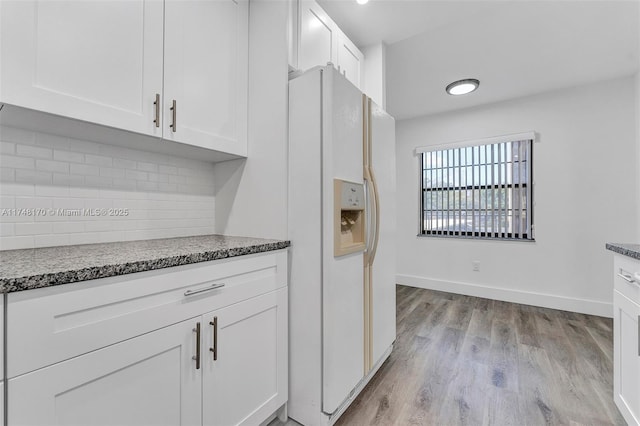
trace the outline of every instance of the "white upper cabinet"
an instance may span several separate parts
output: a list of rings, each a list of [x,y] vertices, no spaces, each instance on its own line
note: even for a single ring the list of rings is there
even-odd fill
[[[246,156],[247,148],[248,41],[249,0],[130,0],[124,1],[102,0],[83,1],[61,0],[3,0],[1,3],[0,102],[8,104],[152,136],[238,156]]]
[[[357,87],[361,88],[362,69],[364,61],[364,56],[360,50],[341,31],[338,32],[337,62],[338,68],[342,74]]]
[[[330,62],[357,87],[361,89],[362,68],[364,57],[361,51],[346,36],[322,8],[314,0],[299,0],[297,11],[291,13],[292,34],[298,38],[289,44],[292,50],[296,48],[297,52],[290,52],[289,59],[297,63],[289,64],[294,68],[306,70],[319,65],[323,66]]]
[[[1,59],[0,102],[155,136],[160,136],[162,129],[154,124],[156,94],[162,94],[162,73],[163,3],[156,0],[102,1],[45,1],[9,0],[0,2],[1,20]]]
[[[326,13],[315,1],[309,0],[301,0],[299,14],[300,31],[298,65],[299,69],[306,70],[318,65],[325,65],[329,62],[336,64],[338,39],[338,30],[337,26]]]
[[[165,0],[164,116],[165,120],[163,131],[166,139],[244,156],[247,150],[247,90],[248,68],[248,0],[181,1],[177,0]]]

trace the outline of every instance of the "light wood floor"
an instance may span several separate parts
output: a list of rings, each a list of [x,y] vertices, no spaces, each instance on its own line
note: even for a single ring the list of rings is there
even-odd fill
[[[612,400],[612,319],[402,286],[397,286],[397,340],[392,354],[372,380],[338,422],[337,426],[356,425],[626,425]]]
[[[397,339],[392,354],[360,395],[338,421],[336,426],[403,425],[626,425],[612,400],[612,319],[402,286],[397,286]],[[290,420],[286,425],[298,425]]]

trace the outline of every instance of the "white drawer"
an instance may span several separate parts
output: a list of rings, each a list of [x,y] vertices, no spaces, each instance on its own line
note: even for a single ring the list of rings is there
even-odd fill
[[[614,259],[614,288],[629,299],[640,305],[640,261],[624,256],[615,254]],[[631,278],[634,282],[629,282],[627,278]],[[627,279],[620,276],[621,275],[625,275]]]
[[[287,285],[287,251],[276,251],[138,273],[8,294],[7,311],[7,377],[9,378],[98,349],[267,292]],[[190,295],[184,293],[202,289],[224,282],[222,287]]]

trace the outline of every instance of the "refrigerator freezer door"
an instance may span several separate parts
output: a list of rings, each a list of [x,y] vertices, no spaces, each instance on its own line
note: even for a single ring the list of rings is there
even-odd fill
[[[395,148],[395,120],[376,104],[371,102],[370,114],[371,126],[371,169],[375,179],[379,207],[377,247],[371,271],[372,275],[371,304],[372,318],[372,344],[373,348],[372,365],[376,364],[396,338],[396,284],[396,183]]]
[[[362,146],[363,136],[363,114],[361,93],[332,67],[326,67],[323,76],[322,172],[323,204],[323,299],[322,345],[323,349],[323,401],[322,408],[325,413],[333,413],[348,396],[364,376],[363,347],[364,343],[363,260],[362,251],[338,257],[334,257],[334,236],[332,231],[334,216],[334,179],[363,184]]]

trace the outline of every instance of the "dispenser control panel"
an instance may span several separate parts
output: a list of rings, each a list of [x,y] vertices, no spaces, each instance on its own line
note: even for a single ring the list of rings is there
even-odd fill
[[[334,179],[334,256],[341,256],[358,252],[365,251],[365,193],[363,184]]]
[[[341,193],[341,206],[340,206],[342,210],[364,210],[365,206],[364,191],[364,186],[361,184],[343,181],[341,183],[342,190]]]

